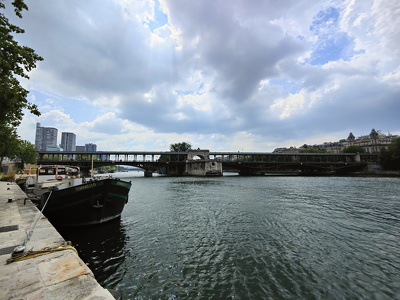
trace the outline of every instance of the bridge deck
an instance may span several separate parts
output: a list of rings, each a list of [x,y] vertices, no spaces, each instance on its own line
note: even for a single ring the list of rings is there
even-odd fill
[[[378,154],[340,153],[273,153],[251,152],[209,152],[209,159],[214,159],[220,161],[225,169],[230,169],[254,171],[277,169],[301,169],[330,170],[341,170],[362,167],[369,163],[378,163]],[[89,152],[65,151],[63,152],[39,152],[39,158],[38,163],[44,165],[49,164],[79,165],[84,169],[95,167],[110,165],[127,165],[139,167],[147,170],[154,171],[161,167],[179,166],[186,163],[188,152],[142,151],[103,151]]]

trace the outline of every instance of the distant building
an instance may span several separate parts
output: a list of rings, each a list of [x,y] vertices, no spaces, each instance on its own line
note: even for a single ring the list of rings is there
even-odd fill
[[[68,132],[62,132],[61,142],[60,147],[65,151],[76,151],[76,136],[74,133]]]
[[[96,144],[88,143],[90,144],[85,144],[85,150],[83,151],[90,152],[96,152],[97,150],[97,146]]]
[[[389,133],[386,135],[381,132],[381,130],[376,131],[375,129],[372,129],[370,134],[356,138],[354,136],[351,132],[346,140],[342,140],[343,147],[345,148],[349,146],[358,146],[363,147],[366,153],[379,153],[382,148],[389,146],[394,139],[400,137],[397,135],[393,135]]]
[[[340,142],[324,142],[323,144],[319,144],[309,145],[305,144],[297,149],[300,150],[313,150],[324,151],[328,153],[341,153],[344,148],[343,144]]]
[[[343,149],[351,146],[358,146],[362,147],[365,151],[365,153],[379,153],[383,147],[388,147],[394,139],[399,137],[399,136],[388,133],[388,135],[383,134],[380,130],[376,131],[374,128],[369,135],[361,136],[356,138],[351,131],[347,139],[343,139],[337,142],[324,142],[323,144],[309,145],[304,145],[297,149],[300,150],[307,149],[324,150],[329,153],[342,153]],[[286,149],[284,148],[277,148],[274,152],[280,149]]]
[[[79,152],[84,152],[85,150],[85,146],[76,146],[76,151]]]
[[[280,148],[276,148],[273,152],[274,153],[298,153],[299,151],[300,150],[295,147],[291,147],[289,148],[284,147]]]
[[[36,125],[35,146],[38,151],[58,151],[60,150],[58,146],[57,145],[58,129],[50,127],[41,127],[41,123],[37,123]]]

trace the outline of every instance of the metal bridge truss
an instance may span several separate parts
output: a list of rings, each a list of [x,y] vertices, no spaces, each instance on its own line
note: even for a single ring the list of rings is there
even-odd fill
[[[232,171],[239,172],[243,174],[254,174],[278,171],[291,170],[299,170],[303,172],[349,172],[361,170],[369,164],[378,164],[378,154],[339,153],[341,154],[325,153],[272,153],[250,152],[210,152],[208,159],[221,160],[224,171]],[[91,169],[93,163],[94,168],[103,166],[116,165],[122,165],[139,167],[145,170],[154,172],[163,167],[184,166],[187,156],[187,152],[177,152],[119,151],[73,152],[39,152],[38,164],[45,165],[53,164],[76,165],[80,166],[82,170],[87,170]]]

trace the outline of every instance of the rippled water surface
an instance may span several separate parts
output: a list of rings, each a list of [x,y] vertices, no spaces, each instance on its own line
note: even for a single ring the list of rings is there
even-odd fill
[[[77,247],[81,257],[93,271],[99,282],[105,287],[120,290],[124,299],[400,299],[400,178],[342,177],[251,177],[226,176],[217,178],[167,177],[145,177],[123,178],[133,182],[129,200],[120,220],[103,226],[64,233]]]

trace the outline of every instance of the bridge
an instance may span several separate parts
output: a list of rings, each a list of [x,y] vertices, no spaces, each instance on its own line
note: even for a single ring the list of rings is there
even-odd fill
[[[261,175],[266,173],[288,171],[298,171],[304,173],[313,173],[334,172],[339,173],[361,171],[372,165],[378,165],[378,154],[360,153],[290,153],[246,152],[209,152],[206,150],[208,154],[207,158],[202,155],[196,156],[196,151],[184,152],[150,151],[104,151],[88,152],[70,151],[38,152],[39,155],[38,164],[45,165],[53,164],[74,165],[80,166],[83,171],[87,171],[93,168],[112,165],[121,165],[138,167],[150,172],[157,172],[160,170],[175,170],[171,173],[180,174],[184,168],[188,158],[192,161],[213,160],[221,163],[224,171],[238,172],[243,175]]]

